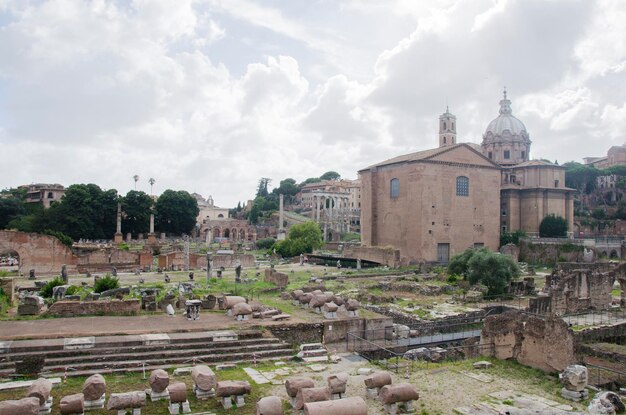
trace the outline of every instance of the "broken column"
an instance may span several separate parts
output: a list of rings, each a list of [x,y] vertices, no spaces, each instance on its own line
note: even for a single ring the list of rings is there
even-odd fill
[[[51,412],[51,410],[53,399],[51,395],[52,384],[50,380],[43,378],[39,378],[31,384],[27,392],[27,397],[36,397],[39,401],[39,414],[47,414]]]
[[[297,393],[295,403],[295,409],[300,410],[304,410],[304,403],[324,401],[330,400],[331,396],[330,391],[328,387],[312,387],[308,388],[301,388]]]
[[[81,392],[76,394],[68,395],[61,398],[60,403],[60,415],[83,415],[85,410],[84,405],[84,396]]]
[[[103,376],[99,374],[95,374],[86,379],[83,385],[84,404],[85,410],[97,409],[104,408],[106,387],[106,382]]]
[[[248,304],[244,302],[242,302],[235,304],[235,305],[232,309],[232,313],[236,318],[239,322],[240,321],[248,320],[253,311],[252,312],[252,307]]]
[[[182,382],[172,382],[168,387],[170,399],[169,410],[170,414],[173,415],[183,413],[190,413],[191,411],[189,403],[187,396],[187,391],[186,384]]]
[[[275,396],[269,396],[261,398],[257,403],[256,406],[256,415],[283,415],[284,413],[282,405],[282,401],[279,397]]]
[[[321,307],[322,308],[326,302],[326,295],[320,292],[321,293],[317,293],[313,294],[311,299],[309,303],[309,308],[312,308],[314,312],[319,313],[323,312],[322,311]]]
[[[153,402],[163,399],[169,400],[169,393],[168,389],[169,381],[169,374],[165,370],[161,369],[156,369],[151,372],[149,379],[150,389],[146,391],[150,397],[152,402]]]
[[[331,301],[332,302],[326,303],[324,304],[323,309],[324,314],[325,318],[331,319],[332,318],[336,318],[337,316],[338,305]]]
[[[286,380],[285,383],[286,392],[290,398],[291,407],[295,407],[296,403],[296,397],[299,390],[303,388],[310,388],[314,387],[314,383],[312,379],[305,377],[293,377]]]
[[[348,312],[349,317],[357,317],[358,315],[358,310],[360,306],[360,304],[357,300],[351,299],[350,299],[346,302],[345,307]]]
[[[560,380],[564,387],[562,388],[560,393],[563,398],[577,402],[588,398],[588,393],[586,389],[588,382],[588,371],[586,367],[581,365],[568,365],[565,369],[559,376]]]
[[[220,398],[220,402],[225,409],[231,408],[234,401],[235,406],[239,408],[245,405],[245,396],[251,392],[251,385],[246,381],[219,381],[216,386],[216,396]]]
[[[107,406],[107,410],[117,410],[119,415],[125,415],[128,411],[132,412],[132,415],[141,415],[141,408],[145,406],[146,402],[146,395],[144,391],[132,391],[134,392],[118,393],[112,393],[108,401]]]
[[[331,394],[331,399],[341,399],[343,394],[345,394],[349,375],[343,371],[342,373],[334,374],[330,375],[327,379],[327,383]]]
[[[391,375],[387,372],[376,372],[371,375],[363,379],[367,389],[367,397],[375,398],[379,395],[380,389],[384,386],[392,384],[392,380]]]
[[[204,400],[210,397],[215,396],[214,388],[216,384],[216,377],[214,373],[208,366],[204,365],[199,365],[193,367],[191,374],[194,384],[193,391],[198,399]]]
[[[307,415],[368,415],[368,410],[366,402],[360,397],[351,397],[337,400],[306,403],[304,406],[304,414]]]
[[[17,400],[10,400],[0,401],[0,414],[5,415],[38,415],[40,406],[38,398],[34,397],[30,397]]]
[[[199,319],[200,309],[202,306],[202,301],[200,300],[186,300],[185,303],[187,320],[195,320]]]
[[[397,414],[399,408],[405,412],[412,412],[413,410],[412,401],[419,399],[419,395],[415,386],[408,383],[401,383],[399,384],[391,384],[383,386],[380,390],[379,396],[384,406],[385,412],[388,414],[393,415]]]
[[[246,300],[244,297],[236,296],[225,296],[224,299],[224,306],[227,311],[227,315],[229,316],[233,316],[232,310],[235,305],[242,302],[246,304]]]

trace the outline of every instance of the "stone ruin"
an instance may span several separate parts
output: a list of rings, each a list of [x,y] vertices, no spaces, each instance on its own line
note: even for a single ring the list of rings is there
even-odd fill
[[[251,385],[246,381],[230,380],[232,381],[223,381],[217,382],[215,389],[215,395],[220,398],[220,401],[224,409],[230,409],[233,404],[238,408],[245,405],[245,395],[251,394]]]
[[[414,401],[419,399],[419,395],[415,386],[408,383],[400,383],[398,384],[391,384],[383,386],[380,390],[379,395],[380,399],[384,406],[385,411],[387,414],[394,415],[401,411],[409,413],[414,411],[413,402]]]
[[[483,353],[502,360],[515,359],[520,363],[529,366],[548,372],[561,372],[568,366],[576,361],[574,353],[574,336],[567,324],[560,318],[554,315],[550,315],[544,318],[517,311],[509,311],[502,314],[487,317],[484,322],[484,326],[481,333],[480,344]]]
[[[586,367],[581,365],[570,365],[558,376],[563,386],[560,393],[563,398],[577,402],[588,398],[588,393],[586,389],[588,382],[588,371]]]

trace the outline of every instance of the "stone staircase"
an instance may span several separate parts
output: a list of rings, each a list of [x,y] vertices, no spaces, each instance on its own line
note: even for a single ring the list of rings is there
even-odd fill
[[[216,364],[288,359],[295,353],[290,345],[276,338],[267,336],[257,329],[239,332],[227,331],[172,333],[51,339],[23,340],[8,342],[0,342],[0,376],[10,376],[16,374],[16,363],[30,357],[45,356],[43,373],[52,376],[62,376],[67,368],[67,376],[82,376],[96,374],[149,371],[154,369],[190,366],[197,364]]]

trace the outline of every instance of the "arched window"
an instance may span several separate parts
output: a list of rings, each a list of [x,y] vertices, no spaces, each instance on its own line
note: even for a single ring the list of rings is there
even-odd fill
[[[393,199],[398,198],[399,194],[399,179],[395,178],[391,180],[390,185],[390,197]]]
[[[446,130],[447,125],[445,121],[443,123],[443,130]]]
[[[464,176],[460,176],[456,178],[456,195],[459,196],[469,196],[469,179]]]

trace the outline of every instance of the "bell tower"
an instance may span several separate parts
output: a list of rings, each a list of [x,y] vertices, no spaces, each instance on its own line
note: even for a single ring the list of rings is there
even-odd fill
[[[439,117],[439,147],[443,147],[452,145],[456,144],[456,117],[450,113],[448,107],[446,107],[446,112]]]

